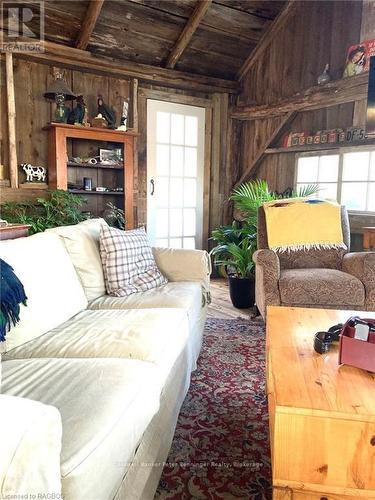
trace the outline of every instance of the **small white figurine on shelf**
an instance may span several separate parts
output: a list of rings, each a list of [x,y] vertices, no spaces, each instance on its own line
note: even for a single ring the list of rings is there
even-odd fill
[[[46,168],[41,166],[33,166],[30,164],[24,163],[20,165],[26,174],[26,182],[45,182],[46,178]]]
[[[124,100],[123,104],[123,108],[121,117],[121,121],[120,126],[116,129],[118,130],[125,131],[127,130],[127,126],[128,112],[129,104],[128,100]]]

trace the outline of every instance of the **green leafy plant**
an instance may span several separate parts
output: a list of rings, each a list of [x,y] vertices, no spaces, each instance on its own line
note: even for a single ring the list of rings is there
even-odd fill
[[[124,230],[125,228],[126,222],[124,210],[115,206],[113,203],[110,202],[106,204],[107,208],[103,216],[107,223],[111,226]]]
[[[34,234],[53,227],[76,224],[86,219],[88,217],[79,210],[85,202],[86,204],[86,199],[63,190],[49,190],[47,194],[47,198],[39,198],[34,202],[10,202],[4,203],[1,207],[1,217],[10,223],[30,224],[30,234]]]
[[[270,191],[266,181],[257,179],[242,184],[235,189],[233,191],[230,197],[230,200],[234,201],[236,208],[244,213],[248,225],[256,232],[257,228],[257,214],[259,207],[263,205],[263,203],[285,198],[306,197],[316,194],[320,190],[317,184],[311,184],[302,186],[296,190],[289,190],[283,194],[280,194]]]
[[[212,239],[218,244],[211,250],[211,254],[214,258],[214,263],[218,268],[221,275],[231,275],[243,278],[249,277],[253,274],[254,264],[252,258],[253,253],[256,249],[256,236],[248,225],[235,221],[230,225],[222,226],[212,232]]]
[[[234,201],[236,208],[241,211],[245,219],[241,222],[234,221],[231,225],[222,226],[212,231],[212,239],[217,245],[212,249],[210,253],[214,258],[214,263],[218,268],[221,275],[227,274],[243,278],[252,276],[254,272],[254,264],[252,258],[257,246],[257,213],[259,208],[263,203],[283,198],[300,197],[306,197],[318,193],[318,186],[313,184],[304,186],[296,190],[290,190],[282,194],[275,193],[270,191],[267,182],[263,180],[255,180],[242,184],[233,191],[229,199]]]
[[[248,278],[252,276],[254,269],[253,254],[256,249],[256,241],[251,237],[245,237],[238,243],[229,243],[216,246],[211,252],[214,257],[214,263],[218,266],[222,265],[225,266],[228,275],[240,278]]]

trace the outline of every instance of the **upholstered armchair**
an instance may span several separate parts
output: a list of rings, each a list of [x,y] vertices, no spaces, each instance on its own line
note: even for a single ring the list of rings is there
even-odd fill
[[[277,253],[268,248],[268,242],[264,209],[260,208],[258,212],[258,249],[254,255],[254,261],[256,265],[256,303],[261,315],[265,320],[267,305],[273,305],[360,310],[375,311],[375,252],[364,252],[348,253],[350,248],[350,231],[347,210],[342,206],[341,211],[341,217],[344,242],[348,249],[313,249],[306,251],[297,251],[281,253]]]

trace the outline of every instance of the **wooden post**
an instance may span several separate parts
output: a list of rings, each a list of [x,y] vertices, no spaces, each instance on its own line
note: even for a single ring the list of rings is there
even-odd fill
[[[138,201],[139,197],[138,174],[138,138],[134,136],[133,151],[133,201],[133,223],[132,227],[136,227],[138,224]],[[131,123],[132,127],[135,132],[138,132],[139,127],[138,110],[138,79],[134,77],[131,81],[130,95],[131,101],[131,111],[132,109]]]
[[[9,147],[9,167],[11,188],[18,188],[18,168],[16,142],[16,121],[15,98],[14,87],[13,64],[13,56],[11,52],[6,52],[5,56],[6,64],[6,83],[7,99],[8,121],[8,131],[9,139],[8,143]]]
[[[133,130],[137,132],[138,130],[138,79],[134,77],[131,81],[131,107],[132,111],[131,124]]]

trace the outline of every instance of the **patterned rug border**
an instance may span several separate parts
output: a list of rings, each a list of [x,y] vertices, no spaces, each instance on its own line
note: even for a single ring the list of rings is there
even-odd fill
[[[209,318],[206,323],[202,348],[197,370],[193,372],[190,389],[181,409],[172,446],[159,485],[155,500],[213,500],[217,499],[234,500],[269,500],[272,496],[270,485],[271,478],[267,402],[265,386],[265,326],[261,319],[249,320],[239,317],[230,319],[218,318]]]

